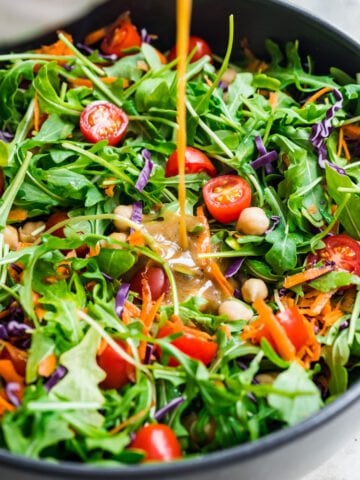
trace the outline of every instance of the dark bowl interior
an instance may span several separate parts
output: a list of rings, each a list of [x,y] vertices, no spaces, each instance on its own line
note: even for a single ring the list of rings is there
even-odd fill
[[[140,480],[180,478],[203,480],[222,479],[263,480],[289,480],[298,478],[318,465],[328,457],[360,427],[360,383],[356,383],[344,395],[316,415],[295,426],[272,434],[251,444],[247,444],[210,454],[206,456],[171,464],[112,468],[103,469],[86,465],[63,463],[59,465],[51,463],[29,460],[0,450],[0,471],[2,479],[11,480],[60,479],[135,479]],[[270,38],[281,43],[298,38],[303,55],[311,54],[315,61],[315,70],[319,73],[326,72],[333,64],[353,75],[360,70],[360,46],[333,28],[308,14],[275,0],[194,0],[192,33],[206,38],[216,53],[222,54],[226,46],[228,14],[234,13],[236,29],[235,47],[241,38],[247,37],[256,55],[264,55],[264,39]],[[86,33],[113,21],[123,10],[130,10],[134,21],[137,25],[159,35],[158,46],[167,49],[174,43],[175,21],[175,0],[112,0],[98,8],[85,18],[68,25],[58,25],[73,34],[76,40],[82,40]],[[56,38],[53,33],[14,47],[14,51],[35,47]]]

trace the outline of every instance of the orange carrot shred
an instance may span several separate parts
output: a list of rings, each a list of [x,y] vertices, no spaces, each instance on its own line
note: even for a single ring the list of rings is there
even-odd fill
[[[129,234],[128,241],[130,246],[144,246],[146,242],[142,234],[139,230],[137,230]]]
[[[342,140],[342,149],[343,149],[346,160],[349,161],[351,160],[351,154],[350,154],[348,146],[346,141],[344,137]]]
[[[333,270],[333,265],[323,265],[325,266],[310,268],[303,272],[297,273],[293,275],[286,277],[283,284],[284,288],[291,288],[302,283],[310,281],[315,279]]]
[[[319,98],[327,93],[331,92],[333,89],[330,87],[323,87],[307,99],[302,108],[303,108],[309,104],[314,102],[318,100]]]
[[[0,415],[2,415],[7,411],[13,411],[15,410],[15,406],[10,403],[5,399],[1,396],[0,397]]]
[[[278,93],[276,92],[270,92],[269,97],[269,103],[273,112],[276,108],[278,103]]]
[[[360,138],[360,126],[351,124],[347,125],[345,125],[340,128],[343,130],[345,137],[352,140],[356,140]]]
[[[13,208],[9,213],[8,220],[11,221],[17,222],[21,222],[26,220],[28,216],[28,212],[26,210],[19,208]]]
[[[22,376],[17,373],[14,366],[12,361],[7,359],[1,359],[0,362],[0,375],[7,383],[10,382],[23,383],[24,380]]]
[[[40,129],[40,113],[38,97],[37,91],[35,91],[34,98],[34,119],[33,124],[34,122],[34,128],[35,132],[38,132]]]
[[[56,355],[52,353],[43,359],[39,364],[38,369],[38,373],[39,375],[44,377],[48,377],[55,371],[57,363]]]
[[[337,156],[339,156],[340,157],[342,152],[343,146],[342,144],[344,136],[344,132],[343,128],[340,128],[339,130],[338,143]]]
[[[130,425],[136,422],[146,415],[148,411],[148,409],[143,409],[131,417],[130,417],[123,422],[122,422],[110,430],[109,429],[109,434],[112,435],[118,433],[125,428]]]

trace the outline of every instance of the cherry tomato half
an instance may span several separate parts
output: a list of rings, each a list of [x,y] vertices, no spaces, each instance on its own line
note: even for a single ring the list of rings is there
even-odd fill
[[[107,140],[109,145],[116,146],[122,139],[126,132],[128,124],[128,118],[125,112],[112,103],[105,101],[95,101],[86,106],[82,112],[80,118],[80,129],[86,140],[92,143],[96,143],[102,140]]]
[[[134,366],[130,364],[119,355],[109,344],[104,349],[97,357],[97,362],[100,368],[105,371],[106,377],[101,384],[101,387],[105,389],[119,389],[121,388],[130,382],[130,376],[133,376],[134,370]],[[126,345],[124,341],[116,340],[117,345],[125,351],[126,349]]]
[[[252,194],[249,184],[241,177],[234,175],[224,175],[212,179],[207,182],[203,188],[203,195],[206,206],[210,214],[219,222],[226,224],[237,220],[242,210],[250,206]]]
[[[169,288],[169,284],[168,279],[162,267],[158,266],[151,266],[144,268],[135,274],[130,283],[131,287],[131,290],[139,294],[141,298],[142,292],[142,279],[146,279],[149,285],[151,293],[152,300],[157,300],[162,294],[167,292]]]
[[[305,322],[304,318],[295,306],[289,308],[282,312],[277,312],[276,317],[279,322],[284,328],[289,339],[298,352],[302,347],[306,345],[309,338],[309,329]]]
[[[47,220],[46,225],[46,230],[47,230],[51,228],[57,224],[69,218],[67,213],[63,211],[59,211],[50,215]],[[50,234],[59,238],[65,238],[64,229],[64,227],[60,227],[60,228]]]
[[[135,47],[141,46],[141,37],[136,28],[131,22],[129,18],[125,18],[122,22],[110,31],[104,38],[101,44],[101,48],[102,52],[108,55],[115,55],[118,57],[122,57],[127,55],[126,50]]]
[[[213,177],[217,174],[216,170],[214,166],[207,156],[202,152],[192,147],[186,147],[185,156],[185,174],[193,174],[201,172],[206,172],[209,176]],[[165,176],[168,177],[178,175],[178,155],[176,149],[170,156],[167,162],[165,169]]]
[[[144,462],[155,461],[169,461],[181,458],[182,456],[181,446],[175,434],[171,428],[164,424],[151,424],[140,428],[136,433],[135,438],[130,445],[130,448],[141,450],[145,452]]]
[[[345,234],[340,234],[328,237],[324,240],[325,248],[319,250],[312,254],[308,258],[308,263],[312,264],[320,261],[327,262],[334,262],[336,270],[345,270],[360,276],[360,243]]]
[[[183,353],[196,360],[200,361],[206,365],[208,365],[212,362],[216,355],[218,347],[217,343],[207,338],[206,335],[199,335],[199,331],[194,328],[192,333],[190,328],[187,329],[182,336],[172,341],[171,344],[178,348]],[[158,332],[158,338],[161,338],[178,333],[183,331],[180,323],[167,322]],[[179,365],[178,361],[174,358],[170,357],[169,362],[169,366],[175,366]]]
[[[191,60],[191,63],[198,60],[206,55],[212,57],[212,52],[208,44],[202,38],[195,36],[191,36],[189,39],[189,44],[188,53],[190,54],[196,46],[196,50]],[[177,56],[176,44],[171,50],[169,54],[169,61],[174,60]]]

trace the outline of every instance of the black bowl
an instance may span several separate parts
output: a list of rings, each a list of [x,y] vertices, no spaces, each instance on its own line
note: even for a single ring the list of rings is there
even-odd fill
[[[212,480],[230,479],[249,480],[286,480],[297,479],[319,465],[356,432],[360,427],[360,381],[338,399],[315,415],[295,426],[274,433],[257,441],[209,454],[198,458],[167,464],[112,468],[102,468],[86,465],[67,463],[56,464],[28,459],[0,450],[0,473],[3,480],[76,479],[158,480],[165,479]],[[270,38],[281,43],[298,38],[303,54],[310,54],[314,58],[317,73],[327,72],[330,66],[338,66],[353,75],[360,70],[360,46],[332,27],[308,14],[275,0],[194,0],[192,32],[207,39],[215,52],[222,54],[226,45],[227,18],[232,12],[235,16],[237,46],[239,38],[248,37],[251,46],[257,55],[264,55],[264,39]],[[97,8],[85,18],[67,26],[58,26],[72,33],[77,40],[81,40],[87,32],[111,22],[118,15],[125,10],[130,10],[135,23],[159,35],[159,46],[166,49],[173,44],[175,27],[175,0],[113,0]],[[17,45],[15,49],[30,48],[52,40],[53,33],[23,45]]]

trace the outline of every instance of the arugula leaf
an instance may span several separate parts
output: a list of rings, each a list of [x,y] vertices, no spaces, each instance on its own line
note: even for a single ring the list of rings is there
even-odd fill
[[[282,274],[287,271],[294,269],[297,263],[297,250],[296,241],[293,235],[286,229],[279,225],[276,229],[266,235],[266,241],[273,244],[272,246],[265,256],[265,260],[269,263],[277,274]]]
[[[360,277],[356,275],[352,274],[348,272],[337,271],[333,271],[326,274],[310,282],[311,287],[322,292],[328,292],[345,286],[354,285],[360,285]]]
[[[98,256],[96,256],[96,260],[101,271],[109,275],[114,278],[118,278],[124,273],[130,269],[135,263],[135,256],[130,252],[126,250],[102,248]]]
[[[54,113],[48,117],[42,125],[40,130],[38,134],[33,138],[34,141],[47,142],[53,142],[61,140],[67,138],[73,131],[75,127],[74,123],[65,119]]]
[[[26,381],[28,384],[33,382],[37,379],[38,375],[38,368],[41,361],[43,360],[55,351],[55,344],[54,340],[48,337],[44,331],[44,329],[36,329],[32,334],[31,346],[28,359],[26,366]]]
[[[51,397],[74,402],[87,402],[98,403],[100,407],[104,402],[104,397],[100,390],[98,385],[105,378],[105,374],[96,361],[96,356],[100,340],[100,336],[94,329],[90,328],[82,340],[72,348],[61,355],[60,360],[60,364],[67,368],[68,372],[51,391]],[[101,425],[103,420],[103,416],[98,415],[98,420]]]
[[[317,412],[322,407],[322,402],[320,392],[311,380],[308,373],[297,363],[291,363],[289,369],[279,374],[273,383],[273,387],[277,393],[271,393],[268,397],[269,404],[278,411],[283,421],[290,425],[298,423],[309,416]]]

